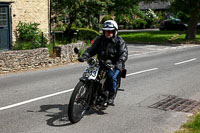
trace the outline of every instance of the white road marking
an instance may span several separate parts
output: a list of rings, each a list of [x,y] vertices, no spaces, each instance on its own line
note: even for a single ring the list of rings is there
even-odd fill
[[[157,70],[159,68],[151,68],[153,69],[149,69],[145,70],[132,73],[126,75],[127,77],[130,76],[139,74],[151,71]]]
[[[155,53],[155,51],[151,51],[153,52],[140,53],[136,54],[132,54],[128,55],[128,57],[137,56],[145,55]]]
[[[43,96],[36,98],[25,101],[18,103],[6,106],[2,107],[0,107],[0,111],[8,109],[22,105],[30,103],[36,101],[51,97],[65,93],[69,92],[74,90],[75,89],[70,89],[68,90],[67,90],[55,93],[44,96]]]
[[[198,58],[194,58],[189,60],[188,60],[176,63],[173,65],[178,65],[186,63],[193,61],[194,61]]]
[[[0,111],[6,110],[12,108],[26,104],[37,101],[51,97],[62,94],[70,92],[74,90],[74,89],[75,88],[71,89],[55,93],[47,95],[32,99],[18,103],[2,107],[0,107]],[[159,68],[153,68],[151,69],[146,70],[135,72],[136,73],[132,73],[125,75],[128,77],[129,76],[133,76],[134,75],[143,73],[156,70]]]

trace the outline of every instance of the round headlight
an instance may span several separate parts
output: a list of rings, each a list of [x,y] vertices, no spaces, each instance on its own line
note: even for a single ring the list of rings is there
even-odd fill
[[[90,65],[95,65],[96,63],[96,59],[95,58],[92,58],[88,59],[87,63]]]

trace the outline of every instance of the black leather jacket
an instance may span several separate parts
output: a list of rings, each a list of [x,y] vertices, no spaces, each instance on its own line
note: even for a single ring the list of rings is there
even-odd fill
[[[99,60],[104,60],[104,61],[108,60],[108,59],[112,61],[112,64],[116,65],[116,67],[120,70],[124,69],[125,67],[125,62],[128,58],[128,51],[127,46],[125,42],[121,37],[117,36],[116,37],[109,40],[103,35],[101,36],[99,36],[94,42],[91,47],[88,48],[83,55],[83,57],[91,57],[97,54]]]

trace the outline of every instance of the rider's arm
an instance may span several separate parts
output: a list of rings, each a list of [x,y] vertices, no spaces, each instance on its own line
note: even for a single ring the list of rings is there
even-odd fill
[[[119,70],[122,70],[124,66],[124,64],[128,58],[128,50],[127,46],[125,42],[121,37],[119,40],[120,41],[119,48],[119,57],[116,65]]]
[[[97,54],[98,46],[100,42],[100,37],[98,37],[90,47],[84,52],[83,56],[87,57],[88,58],[93,56]]]

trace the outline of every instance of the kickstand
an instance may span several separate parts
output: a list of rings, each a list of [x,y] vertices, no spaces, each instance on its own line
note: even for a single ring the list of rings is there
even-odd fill
[[[124,89],[120,89],[119,87],[118,91],[126,91]]]

